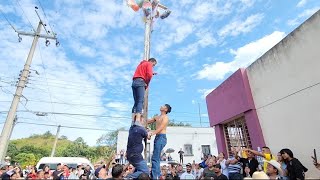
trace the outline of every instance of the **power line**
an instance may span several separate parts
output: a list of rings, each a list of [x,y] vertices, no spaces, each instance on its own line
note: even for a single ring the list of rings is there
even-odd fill
[[[107,108],[107,107],[99,105],[87,104],[68,103],[64,102],[60,102],[52,101],[52,102],[39,99],[40,100],[28,99],[29,102],[34,102],[45,103],[49,103],[58,104],[74,106],[87,107],[105,108]],[[185,114],[196,114],[198,113],[184,112],[179,112],[173,111],[170,113]],[[196,116],[182,116],[178,115],[178,116],[175,115],[175,117],[182,117],[196,118]],[[127,111],[123,111],[117,110],[117,112],[129,112]],[[151,110],[153,109],[149,110],[150,111],[154,112],[159,110]],[[0,101],[1,102],[12,102],[10,101]],[[201,117],[206,118],[208,117],[204,117],[203,116]]]
[[[255,109],[258,110],[273,104],[277,102],[282,101],[282,100],[294,95],[299,93],[303,91],[314,87],[320,85],[320,82],[318,82],[314,84],[301,89],[290,94],[288,94],[288,95],[278,99],[269,103],[258,108]]]
[[[40,6],[47,21],[51,30],[52,34],[54,34],[53,28],[51,26],[49,22],[49,19],[48,19],[43,7],[40,1],[41,0],[38,0],[38,2]]]
[[[32,28],[33,31],[36,32],[30,21],[28,17],[24,11],[22,7],[19,2],[19,0],[16,0],[17,3],[21,9],[23,14],[23,17],[24,15]]]
[[[75,87],[70,85],[60,86],[50,84],[46,84],[38,83],[36,85],[31,83],[28,84],[33,85],[34,85],[35,88],[42,89],[43,91],[43,89],[35,85],[47,86],[46,85],[51,87],[58,88],[56,89],[60,88],[74,90],[80,90],[86,92],[94,92],[99,93],[101,92],[97,89],[93,89],[93,88],[91,89],[78,87],[78,88]]]
[[[16,30],[9,20],[7,18],[1,9],[0,10],[0,11],[2,15],[11,27],[16,33]]]
[[[118,116],[102,115],[86,114],[74,113],[56,112],[45,112],[35,111],[27,109],[25,110],[27,111],[23,111],[21,110],[16,112],[28,112],[36,115],[39,114],[45,114],[43,115],[52,114],[60,115],[71,116],[79,116],[88,117],[105,118],[122,119],[132,120],[131,119],[130,117],[122,116]],[[173,119],[174,122],[178,123],[182,122],[183,123],[191,122],[189,123],[198,123],[194,121],[177,121]],[[0,111],[0,113],[5,113],[9,111],[7,111]],[[209,123],[207,122],[206,122],[204,123]]]
[[[44,64],[44,62],[42,56],[41,48],[39,44],[38,43],[38,47],[41,61],[43,70],[44,70],[44,77],[46,78],[46,70]],[[47,89],[49,94],[51,105],[51,110],[54,111],[54,106],[52,102],[52,96],[49,88],[47,79],[46,79],[47,85]],[[57,120],[54,114],[54,118],[56,121],[57,123]],[[39,2],[40,4],[40,1],[38,0]]]
[[[60,127],[68,128],[72,129],[76,129],[89,130],[105,131],[116,131],[114,130],[105,129],[93,128],[77,127],[72,126],[68,126],[60,125]],[[36,123],[26,122],[20,121],[16,123],[28,124],[35,125],[48,126],[53,127],[57,127],[57,125],[49,124],[40,123]]]

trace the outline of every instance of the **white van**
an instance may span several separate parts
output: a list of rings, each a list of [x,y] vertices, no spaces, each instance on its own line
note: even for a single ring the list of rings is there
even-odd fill
[[[57,164],[60,163],[67,164],[69,168],[75,168],[79,165],[89,165],[91,168],[92,171],[94,168],[90,161],[88,159],[80,157],[42,157],[38,163],[37,162],[36,168],[39,169],[43,169],[44,166],[47,165],[50,167],[50,170],[56,170]]]

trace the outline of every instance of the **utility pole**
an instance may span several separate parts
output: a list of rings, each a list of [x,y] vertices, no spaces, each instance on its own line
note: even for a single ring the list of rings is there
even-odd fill
[[[54,144],[53,145],[52,152],[51,153],[51,157],[54,157],[55,153],[55,151],[58,139],[61,126],[62,125],[59,125],[57,131]]]
[[[145,25],[144,50],[144,60],[148,60],[150,57],[150,45],[151,27],[151,19],[147,19]],[[149,127],[148,126],[147,122],[148,118],[148,100],[149,88],[147,88],[144,95],[143,114],[144,119],[145,123],[145,128]],[[147,159],[147,139],[145,139],[145,143],[144,154],[145,159]]]
[[[166,11],[165,12],[166,15],[160,19],[164,19],[170,15],[171,11],[169,11],[167,7],[163,5],[158,2],[158,4],[155,9],[152,10],[151,14],[146,17],[145,27],[144,42],[144,57],[143,55],[144,60],[149,60],[150,56],[150,47],[151,41],[150,43],[151,33],[151,28],[153,21],[152,23],[154,16],[153,18],[154,13],[157,13],[159,7],[160,8]],[[145,128],[147,128],[148,124],[147,125],[148,115],[148,99],[149,89],[150,88],[146,89],[144,97],[143,114],[144,119],[145,123]],[[145,139],[144,158],[147,159],[147,139]]]
[[[50,44],[49,43],[48,39],[52,39],[57,40],[56,36],[53,32],[53,35],[44,35],[40,34],[41,32],[41,27],[45,27],[37,12],[36,10],[36,12],[40,20],[38,24],[36,32],[32,33],[18,31],[14,29],[17,32],[19,37],[19,41],[21,41],[21,39],[20,35],[30,36],[34,37],[33,42],[23,69],[20,75],[19,81],[9,110],[5,123],[3,127],[0,139],[0,162],[4,160],[7,150],[11,134],[11,131],[13,131],[14,121],[19,102],[20,102],[20,98],[22,95],[23,90],[26,86],[27,80],[30,72],[30,68],[37,43],[40,37],[41,38],[45,38],[46,40],[46,45]],[[58,42],[56,42],[56,45],[58,45]]]
[[[198,109],[199,115],[200,125],[202,128],[202,123],[201,114],[200,107],[200,103],[198,101]]]

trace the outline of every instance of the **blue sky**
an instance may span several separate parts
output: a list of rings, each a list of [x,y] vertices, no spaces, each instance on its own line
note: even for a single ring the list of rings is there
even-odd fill
[[[132,103],[131,79],[137,64],[141,61],[143,54],[144,26],[141,12],[133,12],[122,0],[74,0],[54,1],[40,0],[45,13],[41,9],[38,0],[5,0],[0,2],[0,9],[16,29],[31,32],[32,28],[36,28],[38,20],[33,6],[38,6],[41,17],[58,36],[61,46],[56,48],[52,40],[50,47],[45,47],[44,38],[39,41],[31,67],[41,75],[32,72],[28,86],[23,93],[28,100],[21,98],[17,115],[20,122],[26,122],[112,130],[122,127],[129,127]],[[149,116],[158,113],[160,105],[168,103],[174,107],[170,117],[178,122],[186,122],[200,128],[198,110],[200,104],[202,126],[209,127],[205,98],[206,94],[210,92],[239,67],[246,67],[268,50],[320,8],[320,0],[206,0],[198,1],[184,0],[178,1],[164,0],[160,1],[173,11],[167,19],[155,21],[151,42],[151,56],[159,60],[155,70],[159,74],[151,81],[149,100]],[[17,35],[1,14],[0,21],[0,121],[1,130],[12,99],[12,95],[15,89],[13,85],[25,61],[32,41],[32,37],[24,37],[20,44]],[[88,144],[94,145],[96,141],[105,131],[62,128],[61,135],[65,135],[71,139],[82,136]],[[56,127],[17,123],[12,136],[13,139],[27,136],[33,133],[42,133],[48,130],[55,134]],[[49,112],[70,113],[59,115],[49,114],[42,118],[31,112]],[[83,114],[81,117],[69,114]]]

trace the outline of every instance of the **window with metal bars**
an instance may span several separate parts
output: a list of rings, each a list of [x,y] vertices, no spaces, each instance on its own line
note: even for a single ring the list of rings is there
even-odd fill
[[[242,146],[240,147],[252,148],[252,146],[250,138],[249,133],[244,116],[243,116],[241,117],[240,117],[227,123],[223,124],[224,134],[226,142],[226,144],[228,152],[228,154],[231,149],[231,147]]]

